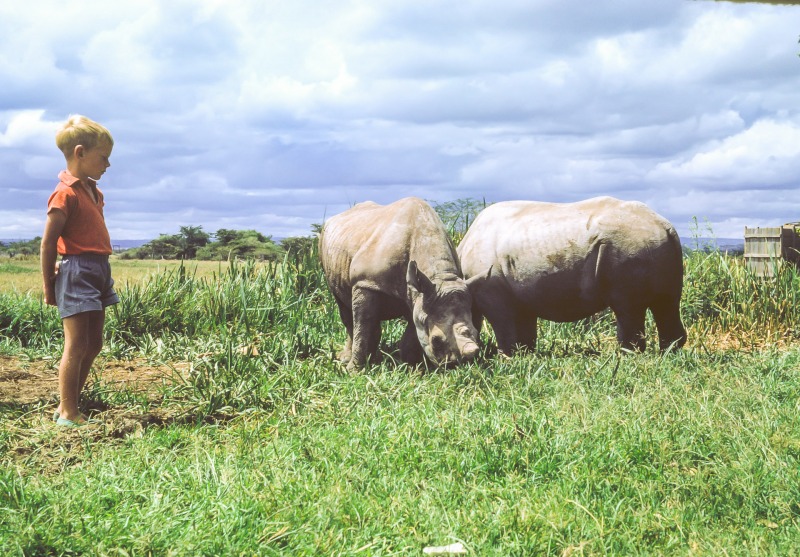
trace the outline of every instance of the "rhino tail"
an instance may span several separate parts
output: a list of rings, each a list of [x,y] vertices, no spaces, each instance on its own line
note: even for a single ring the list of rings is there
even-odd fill
[[[595,277],[594,275],[595,285],[601,279],[602,273],[602,266],[604,262],[607,249],[607,244],[603,243],[600,243],[597,253],[597,257],[595,267]]]

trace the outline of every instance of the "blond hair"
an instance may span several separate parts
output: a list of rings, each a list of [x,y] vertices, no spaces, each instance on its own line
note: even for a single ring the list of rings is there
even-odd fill
[[[82,115],[71,115],[69,118],[59,130],[56,135],[56,144],[68,160],[72,157],[76,146],[81,145],[86,149],[92,149],[101,143],[113,146],[113,139],[109,131],[102,125]]]

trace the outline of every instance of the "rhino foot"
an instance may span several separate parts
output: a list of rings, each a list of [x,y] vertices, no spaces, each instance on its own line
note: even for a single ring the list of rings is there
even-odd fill
[[[352,359],[352,354],[351,350],[345,349],[343,349],[337,353],[337,359],[343,363],[350,363]]]

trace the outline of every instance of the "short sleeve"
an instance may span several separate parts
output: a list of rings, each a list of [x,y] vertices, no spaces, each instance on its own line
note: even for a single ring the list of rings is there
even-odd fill
[[[54,209],[60,209],[65,215],[69,216],[75,205],[75,201],[74,196],[68,195],[71,193],[69,189],[65,188],[60,188],[52,194],[49,199],[47,212],[48,214]]]

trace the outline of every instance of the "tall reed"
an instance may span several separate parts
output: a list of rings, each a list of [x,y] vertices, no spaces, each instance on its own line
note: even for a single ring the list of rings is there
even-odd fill
[[[146,277],[143,281],[118,284],[121,303],[108,310],[106,335],[111,345],[146,350],[158,338],[162,344],[177,341],[183,351],[187,343],[202,346],[212,342],[225,346],[228,342],[251,352],[268,353],[276,361],[284,362],[321,355],[330,356],[344,339],[344,329],[315,253],[268,262],[234,261],[209,277],[196,277],[189,264]],[[686,254],[682,314],[689,331],[689,345],[753,347],[795,342],[800,339],[800,274],[793,266],[778,264],[774,278],[760,278],[749,271],[742,258],[717,251],[693,251]],[[40,295],[30,293],[0,292],[0,336],[27,349],[53,350],[53,344],[60,344],[62,332],[56,309],[43,305]],[[605,312],[576,324],[539,323],[539,349],[549,352],[596,351],[605,343],[614,341],[614,321],[611,312]],[[396,324],[385,324],[386,342],[399,338],[403,327]],[[484,339],[491,341],[491,331],[485,328]]]
[[[774,277],[758,277],[748,268],[744,259],[739,256],[731,256],[719,251],[693,251],[685,259],[685,272],[682,308],[684,318],[691,327],[697,341],[701,344],[727,343],[732,346],[753,347],[794,342],[800,339],[800,273],[796,267],[776,260]]]

